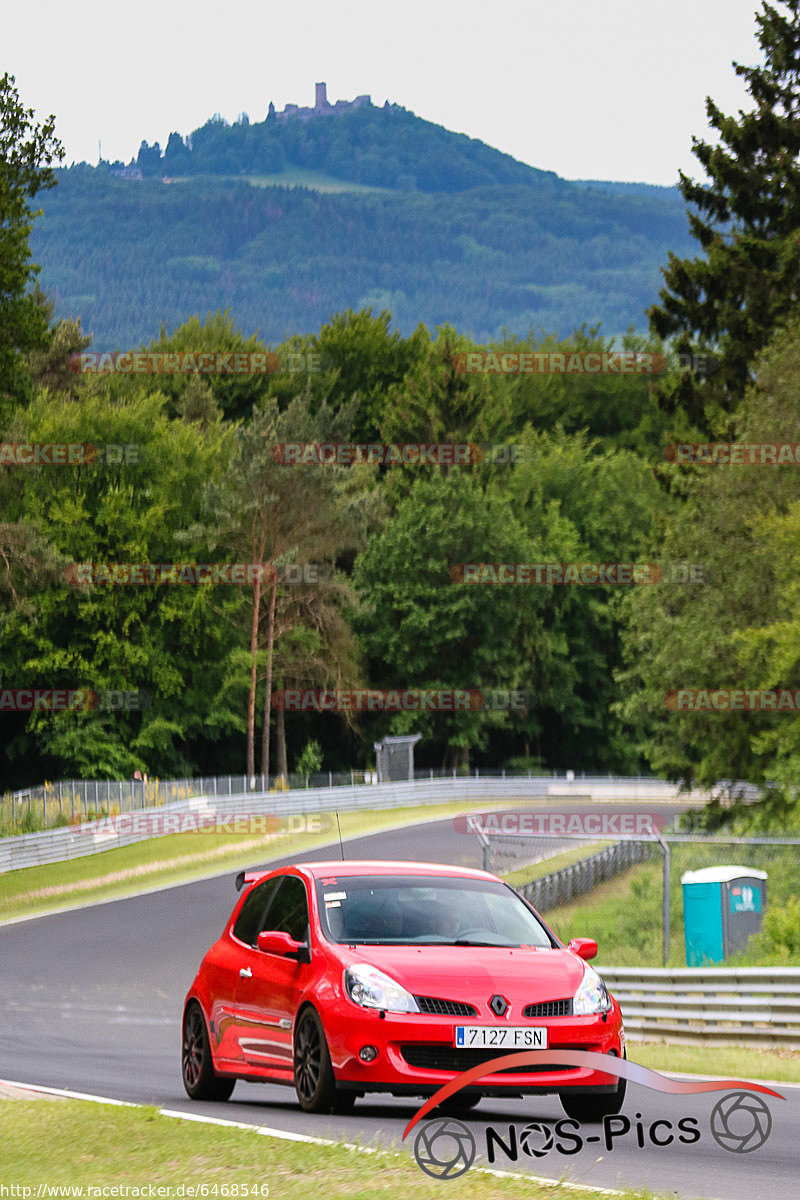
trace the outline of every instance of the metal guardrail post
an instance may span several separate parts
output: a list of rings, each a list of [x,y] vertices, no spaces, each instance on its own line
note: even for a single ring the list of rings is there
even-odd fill
[[[665,843],[662,866],[663,909],[662,920],[662,959],[664,967],[668,965],[670,953],[670,932],[671,880],[671,854],[669,845]]]
[[[670,947],[670,937],[671,933],[670,924],[671,880],[671,858],[669,846],[660,833],[656,830],[656,836],[662,856],[662,964],[665,968],[669,963]]]

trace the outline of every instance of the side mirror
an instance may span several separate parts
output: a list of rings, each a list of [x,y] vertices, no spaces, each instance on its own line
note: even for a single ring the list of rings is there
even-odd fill
[[[568,945],[568,949],[583,959],[587,960],[595,957],[598,952],[598,948],[596,940],[587,938],[572,938]]]
[[[291,938],[289,934],[282,931],[262,931],[257,938],[257,948],[262,952],[295,959],[299,962],[310,963],[310,952],[308,944],[296,941]]]

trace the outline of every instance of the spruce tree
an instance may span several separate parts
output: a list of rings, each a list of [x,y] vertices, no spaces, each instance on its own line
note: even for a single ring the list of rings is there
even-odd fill
[[[0,78],[0,421],[5,419],[10,405],[30,397],[30,381],[24,358],[26,352],[45,349],[49,341],[47,313],[31,289],[39,268],[31,262],[29,238],[36,213],[29,203],[41,190],[50,188],[57,183],[53,165],[63,157],[63,148],[54,133],[54,116],[38,125],[33,109],[24,109],[13,77],[6,72]]]
[[[679,187],[687,205],[691,232],[701,246],[701,256],[682,259],[671,253],[659,302],[649,312],[651,327],[660,337],[675,337],[676,349],[684,354],[714,348],[720,367],[713,375],[685,372],[666,403],[683,411],[698,427],[720,434],[742,397],[755,358],[798,302],[800,288],[800,0],[783,0],[779,9],[765,2],[756,19],[764,64],[749,68],[734,62],[735,73],[745,80],[753,106],[734,117],[724,115],[709,96],[705,103],[710,127],[719,134],[718,145],[693,138],[693,153],[706,172],[708,182],[695,182],[681,171]]]

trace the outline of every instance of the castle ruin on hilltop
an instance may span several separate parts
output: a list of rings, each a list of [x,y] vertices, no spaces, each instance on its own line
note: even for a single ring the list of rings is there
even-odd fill
[[[337,100],[335,104],[329,104],[327,97],[326,82],[316,82],[315,87],[315,103],[313,107],[303,107],[293,104],[287,104],[281,112],[276,111],[271,101],[269,106],[268,119],[274,119],[278,121],[284,121],[291,117],[297,117],[303,120],[307,120],[314,116],[327,115],[336,115],[371,105],[371,96],[366,94],[358,96],[352,101]]]

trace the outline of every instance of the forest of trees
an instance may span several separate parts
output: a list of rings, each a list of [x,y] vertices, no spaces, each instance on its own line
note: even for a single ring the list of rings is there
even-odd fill
[[[695,145],[708,183],[680,179],[696,247],[686,256],[674,234],[660,292],[648,294],[650,333],[626,335],[624,350],[667,355],[666,372],[598,375],[463,373],[457,355],[483,348],[604,353],[611,346],[573,296],[570,335],[475,337],[469,324],[422,320],[398,330],[390,304],[347,305],[309,328],[288,324],[271,348],[318,357],[322,370],[261,375],[75,375],[68,357],[88,344],[78,322],[56,318],[46,294],[35,290],[27,245],[33,195],[56,181],[53,129],[31,124],[6,76],[0,105],[22,151],[0,179],[6,226],[19,235],[0,244],[0,294],[13,296],[16,327],[0,349],[0,443],[136,445],[136,461],[0,467],[0,688],[61,687],[146,691],[151,703],[139,711],[3,712],[0,776],[5,787],[69,777],[125,777],[137,769],[163,777],[293,767],[311,738],[321,743],[326,770],[368,764],[374,739],[387,732],[420,732],[420,765],[514,764],[618,772],[655,771],[676,779],[775,781],[777,797],[793,793],[800,764],[800,712],[676,711],[667,698],[676,689],[798,689],[800,481],[797,465],[680,465],[668,453],[671,442],[795,442],[800,392],[800,71],[784,64],[800,62],[800,0],[788,0],[781,14],[767,4],[758,20],[764,65],[739,69],[758,105],[733,120],[708,103],[719,146]],[[217,255],[258,241],[260,267],[276,271],[275,299],[285,304],[299,281],[282,277],[282,256],[302,243],[302,213],[326,205],[318,258],[308,260],[308,287],[347,249],[334,198],[219,186]],[[270,698],[285,688],[360,687],[521,690],[529,698],[520,710],[353,714],[283,712]],[[287,584],[284,572],[248,586],[70,585],[70,563],[317,563],[317,580]],[[356,441],[513,445],[514,460],[448,464],[284,465],[275,445]],[[662,582],[637,586],[465,585],[452,570],[459,563],[616,563],[659,563]],[[70,172],[47,201],[44,225],[56,220],[58,192],[111,189],[141,235],[153,288],[163,272],[165,249],[148,225],[148,205],[171,204],[183,223],[183,256],[198,252],[191,206],[172,188]],[[190,302],[179,323],[150,332],[149,348],[163,352],[267,351],[234,304],[207,317],[190,316]],[[497,231],[488,192],[452,196],[448,244],[467,205],[486,205],[483,247],[506,238],[519,249],[517,287],[538,276],[522,226],[523,192],[503,189],[520,203]],[[365,207],[350,244],[406,235],[408,264],[429,259],[435,249],[386,209]],[[572,195],[590,245],[617,198],[593,191],[598,208]],[[71,234],[86,248],[89,272],[105,270],[87,224]],[[495,315],[496,273],[469,269]],[[693,370],[687,357],[714,351],[715,372]],[[270,234],[270,204],[280,211],[281,247]],[[615,237],[597,263],[629,253]],[[655,236],[644,207],[636,236]]]
[[[380,108],[371,105],[326,118],[277,120],[273,114],[261,122],[251,122],[245,113],[232,126],[218,115],[184,139],[173,131],[164,149],[143,142],[135,163],[146,176],[205,174],[275,174],[293,165],[320,171],[337,178],[365,185],[407,191],[454,193],[478,187],[505,184],[518,184],[557,189],[567,186],[555,173],[538,170],[522,163],[476,139],[454,133],[422,119],[399,106],[387,104]]]
[[[162,322],[172,330],[190,314],[232,309],[238,327],[272,342],[317,330],[335,312],[366,307],[391,310],[394,328],[409,336],[421,321],[431,329],[448,322],[481,341],[531,329],[566,337],[585,320],[612,337],[633,326],[645,330],[644,310],[658,289],[661,268],[670,249],[684,255],[691,247],[684,207],[676,188],[620,193],[569,183],[484,149],[530,176],[525,182],[498,171],[487,183],[453,192],[330,193],[305,187],[259,186],[242,176],[188,175],[166,184],[159,178],[123,179],[84,164],[57,172],[59,184],[41,201],[44,215],[36,222],[31,243],[36,261],[42,264],[41,283],[56,305],[56,316],[79,317],[99,349],[132,348],[149,340]],[[361,115],[355,113],[297,124],[307,131],[315,126],[338,127]],[[229,141],[235,142],[237,127],[213,126],[215,153]],[[424,137],[413,155],[404,147],[409,170],[424,153]]]

